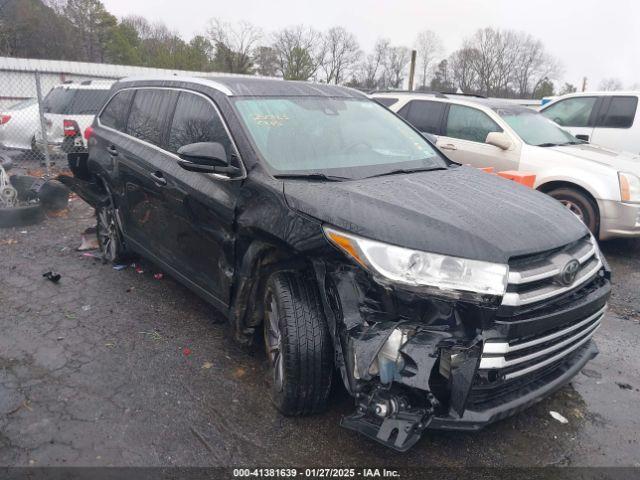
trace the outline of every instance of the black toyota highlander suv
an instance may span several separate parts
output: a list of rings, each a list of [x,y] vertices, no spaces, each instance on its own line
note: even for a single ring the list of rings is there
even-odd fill
[[[131,251],[150,259],[226,315],[239,342],[264,344],[270,367],[271,396],[276,407],[286,415],[312,414],[325,408],[335,373],[355,400],[355,413],[342,419],[342,424],[399,451],[412,447],[426,428],[474,430],[524,409],[565,384],[598,352],[591,339],[602,321],[610,291],[610,271],[594,239],[580,221],[552,198],[501,178],[451,162],[405,121],[357,91],[334,86],[241,77],[198,79],[173,77],[166,79],[126,79],[116,84],[89,132],[89,152],[68,155],[74,176],[61,179],[97,210],[99,240],[105,259],[118,262]]]

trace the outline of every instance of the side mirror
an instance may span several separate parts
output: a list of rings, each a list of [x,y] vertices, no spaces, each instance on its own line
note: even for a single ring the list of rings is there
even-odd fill
[[[227,157],[225,149],[222,144],[215,142],[199,142],[180,147],[177,153],[180,158],[178,162],[181,167],[186,170],[195,172],[234,175],[240,172],[239,168],[230,165]]]
[[[503,150],[507,150],[511,147],[512,143],[509,137],[503,132],[490,132],[487,136],[485,143],[495,146]]]

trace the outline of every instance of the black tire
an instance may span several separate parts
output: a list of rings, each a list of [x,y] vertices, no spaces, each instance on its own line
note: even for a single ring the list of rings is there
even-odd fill
[[[40,204],[36,204],[22,207],[8,208],[0,208],[0,228],[15,227],[19,227],[33,225],[41,222],[45,219],[45,214]]]
[[[593,200],[585,194],[572,188],[562,187],[547,192],[550,196],[561,202],[566,207],[580,219],[597,238],[599,229],[599,215],[597,206]]]
[[[333,356],[330,336],[320,303],[316,286],[301,275],[290,272],[280,272],[272,275],[267,282],[264,300],[265,313],[264,326],[265,346],[269,363],[271,395],[273,403],[280,412],[288,416],[297,416],[318,413],[326,408],[331,388],[333,371]]]
[[[62,183],[56,180],[49,180],[41,187],[39,194],[40,201],[44,209],[47,210],[56,211],[65,209],[68,205],[70,190]]]
[[[123,263],[131,256],[127,250],[123,239],[123,235],[116,219],[116,210],[112,201],[108,205],[100,207],[96,210],[97,224],[96,233],[101,253],[104,261],[116,264]]]

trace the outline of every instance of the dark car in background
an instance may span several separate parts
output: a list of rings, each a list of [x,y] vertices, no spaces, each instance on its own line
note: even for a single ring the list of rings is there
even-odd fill
[[[405,121],[357,91],[333,86],[252,78],[172,79],[123,80],[114,86],[89,135],[89,152],[69,155],[74,176],[60,178],[97,210],[99,242],[106,260],[119,261],[132,251],[148,258],[224,313],[231,323],[237,339],[244,344],[264,343],[271,374],[271,399],[284,415],[312,414],[325,408],[335,372],[356,402],[355,413],[342,419],[342,424],[401,452],[413,446],[426,428],[474,430],[526,408],[568,382],[598,352],[591,338],[602,321],[610,291],[610,272],[594,238],[576,217],[549,196],[450,161]]]

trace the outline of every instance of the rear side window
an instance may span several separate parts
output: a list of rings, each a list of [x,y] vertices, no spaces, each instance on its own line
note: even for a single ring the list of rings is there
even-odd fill
[[[486,141],[487,135],[491,132],[503,132],[502,128],[497,125],[490,117],[483,112],[474,108],[459,105],[451,104],[447,120],[445,135],[449,137],[472,141],[482,143]]]
[[[576,127],[585,127],[589,126],[589,121],[598,97],[575,97],[560,101],[541,112],[545,116],[556,123],[561,126]]]
[[[54,88],[48,93],[43,102],[43,109],[45,113],[58,114],[62,114],[66,113],[66,110],[74,95],[74,91],[67,88]]]
[[[398,98],[374,98],[374,101],[386,107],[388,107],[398,102]]]
[[[194,143],[203,142],[217,142],[222,144],[229,156],[234,152],[233,146],[220,117],[210,101],[196,94],[181,92],[177,103],[170,130],[167,149],[175,154],[180,147]]]
[[[628,96],[615,96],[610,99],[609,105],[604,114],[600,115],[596,126],[608,128],[628,128],[633,125],[636,113],[638,101],[638,97]]]
[[[105,126],[124,132],[126,128],[127,118],[129,108],[134,92],[133,90],[125,90],[116,94],[103,111],[100,117],[100,122]]]
[[[421,132],[433,134],[440,134],[440,126],[445,108],[445,104],[441,102],[437,102],[418,100],[412,100],[398,113],[402,116],[417,129]]]
[[[162,145],[162,140],[165,122],[171,111],[178,93],[174,91],[158,89],[150,89],[146,90],[137,90],[133,102],[128,119],[126,133],[134,137],[158,146]]]
[[[85,89],[75,90],[75,94],[64,113],[72,115],[93,115],[97,114],[107,100],[109,94],[109,90]]]

